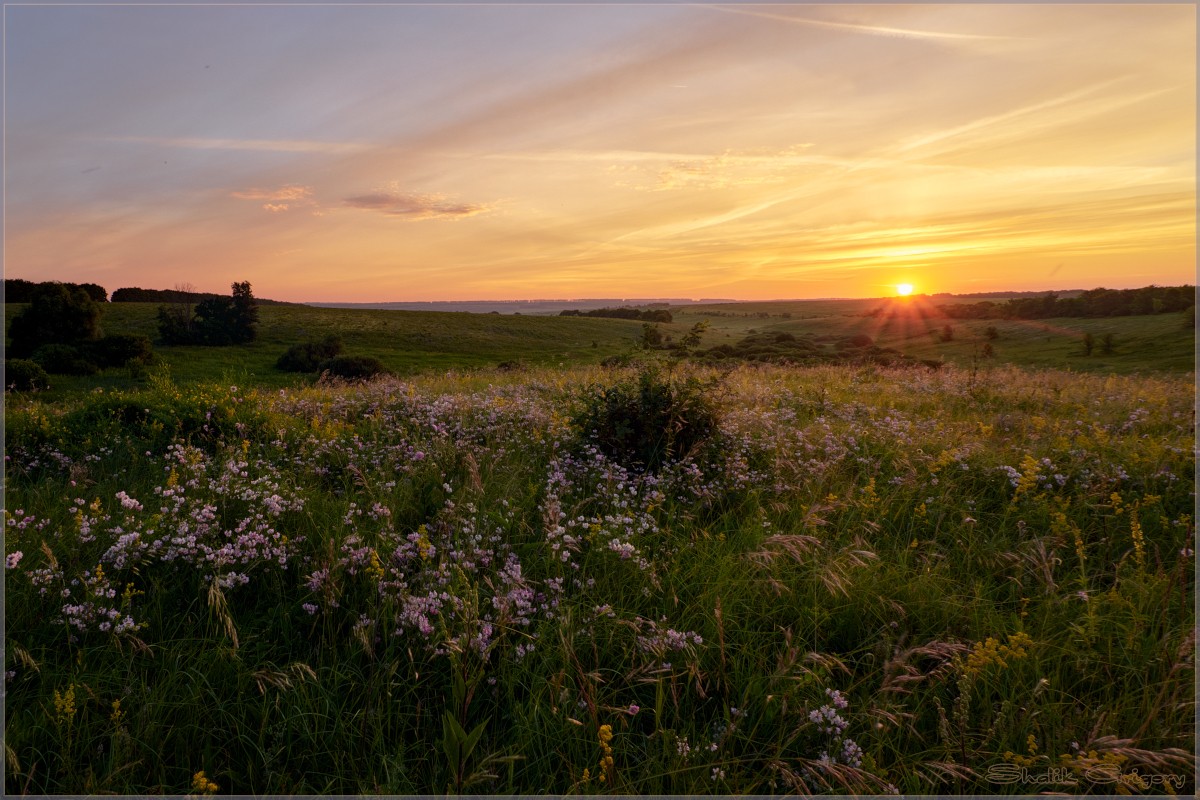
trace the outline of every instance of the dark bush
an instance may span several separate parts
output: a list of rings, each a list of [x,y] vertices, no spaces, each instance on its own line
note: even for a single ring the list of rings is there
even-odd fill
[[[53,343],[43,345],[37,348],[32,355],[32,360],[38,364],[47,372],[51,374],[68,375],[91,375],[97,373],[100,368],[88,358],[80,348],[66,344]]]
[[[72,344],[97,338],[100,334],[100,308],[83,288],[48,282],[39,286],[34,290],[30,305],[12,318],[9,330],[11,341],[8,353],[25,359],[43,344]]]
[[[368,356],[353,356],[339,355],[322,362],[319,366],[319,370],[330,377],[346,380],[366,380],[381,374],[390,373],[378,359]]]
[[[114,334],[105,336],[88,343],[86,350],[94,363],[103,368],[124,366],[132,361],[142,364],[149,363],[154,356],[150,339],[144,336],[127,334]]]
[[[864,334],[859,334],[842,340],[836,345],[840,348],[860,348],[873,346],[874,342],[872,338]]]
[[[655,471],[668,461],[682,458],[707,441],[716,433],[718,422],[717,406],[711,395],[713,387],[694,378],[675,380],[663,376],[654,367],[646,367],[634,378],[620,382],[610,387],[596,387],[573,421],[584,439],[597,445],[605,454],[629,468]]]
[[[343,343],[339,336],[330,335],[318,342],[310,341],[290,347],[277,361],[275,365],[277,369],[290,372],[316,372],[322,363],[339,355],[343,352]]]
[[[6,391],[30,391],[49,388],[49,379],[47,373],[42,367],[33,361],[22,359],[5,360],[5,371],[4,382]]]

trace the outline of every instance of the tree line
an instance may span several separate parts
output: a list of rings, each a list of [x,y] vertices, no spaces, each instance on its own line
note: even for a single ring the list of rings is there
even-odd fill
[[[671,323],[674,319],[667,309],[641,309],[630,307],[621,307],[619,308],[603,308],[584,311],[578,310],[562,310],[558,316],[569,317],[593,317],[627,319],[653,323]]]
[[[61,285],[66,287],[70,290],[79,289],[86,293],[91,300],[98,303],[108,302],[108,294],[106,288],[94,283],[62,283],[50,281],[46,282],[34,282],[22,279],[6,279],[4,281],[4,303],[31,303],[37,290],[54,285]]]
[[[988,302],[938,305],[937,309],[945,316],[957,319],[1037,319],[1057,317],[1079,317],[1092,318],[1182,312],[1195,305],[1195,285],[1164,287],[1154,285],[1137,289],[1119,290],[1100,288],[1085,291],[1074,297],[1063,298],[1052,292],[1038,297],[1012,298],[1002,303]]]

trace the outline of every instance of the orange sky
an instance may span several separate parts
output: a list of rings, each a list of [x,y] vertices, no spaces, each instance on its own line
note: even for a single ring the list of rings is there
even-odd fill
[[[258,296],[301,302],[612,297],[719,297],[751,299],[887,295],[904,282],[923,292],[1122,287],[1195,282],[1195,9],[1193,5],[549,6],[439,7],[6,7],[5,276],[167,289],[182,282],[222,293],[233,280],[250,280]]]

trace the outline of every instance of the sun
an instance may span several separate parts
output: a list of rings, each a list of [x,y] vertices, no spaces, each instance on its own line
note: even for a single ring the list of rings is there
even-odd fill
[[[896,291],[898,295],[903,296],[911,295],[914,289],[913,285],[909,283],[896,284]]]

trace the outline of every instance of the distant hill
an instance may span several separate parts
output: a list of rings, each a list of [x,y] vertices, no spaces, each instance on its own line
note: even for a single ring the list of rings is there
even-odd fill
[[[303,304],[314,307],[327,308],[427,311],[512,314],[535,315],[555,315],[565,310],[590,310],[616,306],[651,307],[683,306],[692,305],[737,302],[729,299],[703,299],[697,300],[673,298],[628,299],[618,298],[590,298],[577,300],[563,299],[513,300],[507,301],[447,301],[360,303],[312,302]]]

